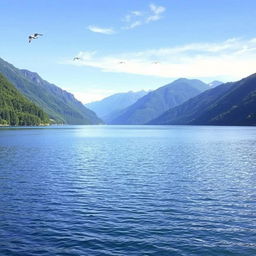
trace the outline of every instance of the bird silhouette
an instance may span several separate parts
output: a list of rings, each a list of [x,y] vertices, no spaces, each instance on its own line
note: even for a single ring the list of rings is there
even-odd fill
[[[73,61],[80,60],[82,59],[79,57],[75,57],[74,56]]]
[[[35,33],[33,34],[28,37],[29,41],[30,44],[33,39],[37,39],[39,36],[43,36],[43,34]]]

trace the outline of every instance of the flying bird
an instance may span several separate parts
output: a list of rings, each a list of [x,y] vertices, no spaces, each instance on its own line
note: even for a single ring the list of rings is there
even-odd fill
[[[125,64],[125,62],[124,61],[120,61],[119,64]]]
[[[39,36],[43,36],[43,34],[35,33],[33,34],[28,37],[29,41],[29,44],[33,39],[37,39]]]
[[[153,64],[159,64],[159,62],[157,61],[153,62],[151,63]]]
[[[75,57],[74,56],[73,61],[80,60],[82,59],[79,57]]]

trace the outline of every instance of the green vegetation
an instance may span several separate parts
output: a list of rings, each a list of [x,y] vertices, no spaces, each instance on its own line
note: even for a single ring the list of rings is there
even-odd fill
[[[75,99],[73,95],[62,89],[42,79],[37,73],[31,72],[27,70],[22,70],[18,69],[12,65],[5,61],[0,58],[0,71],[16,88],[16,89],[39,107],[43,109],[54,123],[67,124],[98,124],[103,122],[98,118],[94,112],[86,108],[82,103]]]
[[[47,115],[38,107],[34,104],[28,100],[21,94],[17,90],[0,72],[0,125],[25,126],[36,126],[49,123],[49,119]]]

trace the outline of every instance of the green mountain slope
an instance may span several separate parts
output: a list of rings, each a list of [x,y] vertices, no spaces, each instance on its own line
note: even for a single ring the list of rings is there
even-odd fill
[[[16,68],[12,65],[5,61],[0,58],[0,71],[9,81],[13,83],[16,88],[24,95],[38,106],[42,108],[49,116],[53,120],[58,123],[73,124],[97,124],[102,122],[96,115],[94,112],[86,108],[82,103],[75,99],[73,95],[65,91],[54,85],[49,83],[41,78],[37,73],[31,72],[27,70],[21,70]]]
[[[183,124],[206,125],[256,125],[256,74],[255,74],[236,82],[223,84],[205,92],[189,100],[181,105],[171,109],[154,120],[150,121],[149,124]]]
[[[38,107],[27,99],[20,93],[18,91],[0,72],[0,125],[10,125],[17,126],[17,125],[21,126],[28,125],[26,126],[33,125],[38,125],[45,124],[49,123],[49,119],[47,115]]]
[[[135,103],[121,112],[123,113],[120,115],[111,122],[111,124],[144,124],[157,117],[169,109],[176,106],[181,104],[187,100],[199,94],[203,91],[208,90],[209,86],[199,80],[181,78],[169,84],[159,88],[156,90],[149,93],[140,99]]]

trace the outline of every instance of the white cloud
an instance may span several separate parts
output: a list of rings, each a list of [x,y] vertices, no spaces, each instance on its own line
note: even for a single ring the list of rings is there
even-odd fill
[[[156,15],[158,15],[165,11],[165,8],[161,6],[157,6],[153,4],[150,4],[150,8],[152,12]]]
[[[174,47],[148,50],[139,52],[126,53],[101,56],[95,53],[82,52],[78,55],[82,58],[81,61],[75,63],[71,61],[67,63],[83,66],[88,66],[97,68],[104,72],[114,72],[134,74],[170,78],[186,77],[205,78],[220,76],[231,78],[241,78],[256,72],[256,37],[250,40],[231,39],[218,43],[197,43]],[[121,65],[120,61],[124,62]],[[160,62],[156,64],[153,62]]]
[[[141,23],[143,22],[137,21],[134,22],[125,27],[127,29],[132,29],[143,24]]]
[[[137,10],[131,11],[123,17],[122,21],[126,24],[122,27],[119,29],[129,30],[139,26],[144,25],[151,22],[156,21],[162,18],[161,13],[165,12],[166,8],[162,6],[158,6],[153,4],[149,4],[148,10],[144,11]],[[117,31],[112,28],[104,28],[93,25],[91,25],[86,28],[89,30],[95,33],[99,33],[103,34],[110,35],[117,33]]]
[[[143,14],[143,12],[139,11],[132,11],[131,13],[136,16],[142,16]]]
[[[91,25],[87,27],[89,28],[88,29],[92,32],[104,34],[110,35],[115,33],[115,31],[111,28],[103,28],[92,25]]]
[[[165,12],[166,8],[162,6],[157,6],[153,4],[150,4],[149,6],[149,10],[147,11],[132,11],[124,17],[123,21],[127,24],[126,25],[124,28],[125,29],[132,29],[138,26],[149,23],[155,21],[156,21],[162,18],[161,14],[164,12]]]
[[[153,14],[154,15],[149,16],[146,20],[147,24],[148,23],[152,21],[156,21],[160,19],[161,17],[161,13],[162,13],[166,10],[165,7],[159,6],[153,5],[155,4],[150,4],[150,8]]]
[[[88,52],[81,52],[83,51],[79,52],[76,56],[79,58],[82,58],[84,60],[88,60],[92,59],[95,54],[96,56],[96,51]]]

